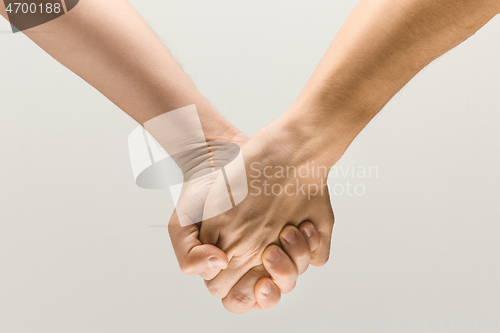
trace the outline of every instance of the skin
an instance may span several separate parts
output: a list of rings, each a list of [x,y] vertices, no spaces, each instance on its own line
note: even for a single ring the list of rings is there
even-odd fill
[[[338,34],[298,99],[282,117],[246,142],[242,147],[247,165],[260,160],[266,166],[307,166],[307,160],[329,169],[335,164],[363,128],[408,81],[430,62],[472,35],[500,11],[499,0],[453,0],[361,0]],[[333,217],[327,193],[310,199],[300,195],[283,197],[278,195],[265,199],[257,196],[249,197],[237,207],[217,217],[202,222],[201,229],[192,230],[189,236],[198,235],[204,246],[196,243],[193,248],[200,250],[196,259],[202,256],[201,249],[214,249],[213,244],[227,252],[229,261],[226,269],[206,277],[209,290],[216,296],[223,298],[223,304],[233,312],[243,312],[249,310],[254,302],[246,285],[255,280],[260,288],[269,281],[262,270],[274,255],[273,245],[266,250],[270,243],[279,244],[279,230],[290,224],[298,227],[305,218],[317,227],[319,244],[311,253],[311,263],[322,264],[328,260],[328,256]],[[160,102],[150,105],[155,109],[165,110],[164,106],[169,103],[153,90],[151,100],[159,97]],[[207,111],[201,106],[202,126],[210,131],[211,126]],[[321,179],[311,177],[302,181],[309,185],[321,185]],[[287,177],[274,181],[279,185],[286,185],[296,180]],[[193,262],[185,262],[183,270],[195,271]],[[234,132],[229,125],[221,134],[232,136]],[[173,219],[170,230],[181,235]],[[166,84],[154,79],[140,84]],[[217,193],[213,193],[210,203],[217,204]],[[292,284],[283,284],[283,292],[293,288]],[[171,86],[183,85],[183,81],[174,81]],[[155,77],[149,64],[143,64],[151,73]],[[179,252],[181,257],[195,252]],[[233,293],[232,283],[239,293]]]
[[[218,113],[201,94],[156,36],[129,3],[123,0],[82,0],[74,9],[61,17],[40,26],[22,32],[55,59],[94,87],[140,124],[168,111],[192,104],[196,105],[207,141],[225,141],[242,145],[249,139]],[[252,289],[256,291],[252,298],[258,300],[253,306],[263,309],[275,305],[280,297],[280,284],[293,285],[300,269],[302,273],[307,267],[309,258],[317,243],[317,231],[311,223],[305,223],[300,230],[311,229],[312,237],[300,236],[302,240],[286,247],[290,254],[283,253],[283,260],[269,265],[261,271],[265,276],[260,280],[252,280]],[[221,268],[225,268],[227,264],[227,255],[214,245],[201,244],[197,237],[199,224],[191,228],[175,229],[175,214],[170,229],[170,236],[182,270],[190,274],[204,274],[205,278],[211,275],[209,261]],[[7,18],[3,1],[0,6],[0,15]],[[261,290],[269,291],[270,284],[271,293],[263,294]],[[296,228],[295,233],[302,234]]]
[[[299,130],[298,141],[308,146],[314,146],[325,153],[316,155],[318,159],[332,166],[339,152],[345,151],[353,140],[366,125],[401,88],[422,69],[435,59],[467,39],[500,12],[500,0],[475,1],[469,0],[452,1],[440,0],[405,0],[401,1],[385,0],[378,1],[368,0],[361,0],[346,21],[293,106],[273,126],[273,133],[283,134],[292,131]]]
[[[275,167],[292,165],[298,169],[305,168],[313,152],[291,152],[285,149],[264,130],[259,132],[243,146],[242,151],[246,165],[246,170],[252,170],[252,162],[259,162],[253,165],[253,172],[248,172],[248,183],[261,184],[269,181],[268,192],[263,188],[251,192],[244,201],[234,208],[220,215],[202,222],[199,237],[202,243],[216,245],[226,253],[230,261],[228,267],[206,283],[212,295],[225,299],[228,295],[232,286],[251,269],[262,264],[262,257],[268,260],[266,247],[278,239],[279,231],[289,224],[297,227],[304,221],[311,221],[318,228],[320,243],[312,255],[311,264],[322,265],[328,260],[330,242],[334,218],[326,185],[327,169],[318,177],[270,177],[269,168],[264,175],[264,168],[271,166]],[[219,190],[225,191],[224,186],[213,186],[205,205],[205,210],[219,206],[222,195]],[[294,286],[294,282],[280,288],[283,293],[290,292]],[[270,188],[284,189],[281,195],[273,194]],[[309,195],[308,187],[312,187],[317,195]],[[290,196],[283,192],[286,186]],[[297,191],[301,186],[304,191]],[[222,175],[218,180],[222,183]]]
[[[361,0],[343,26],[297,100],[279,119],[250,139],[243,148],[246,162],[263,161],[266,166],[303,166],[308,161],[313,161],[329,170],[343,154],[357,135],[382,108],[411,78],[432,61],[471,36],[492,18],[500,12],[500,1],[486,0],[482,1],[416,0]],[[207,283],[209,290],[216,296],[226,299],[231,293],[228,287],[248,268],[259,264],[260,255],[268,251],[263,249],[273,237],[272,230],[290,222],[299,223],[301,217],[306,217],[317,226],[321,243],[310,263],[321,263],[327,260],[327,247],[333,221],[332,216],[324,208],[328,199],[322,196],[308,201],[299,196],[292,197],[273,196],[264,201],[259,197],[249,197],[243,203],[213,220],[203,221],[199,236],[203,243],[215,244],[227,252],[230,259],[228,267]],[[279,184],[294,183],[291,177],[277,180]],[[256,229],[263,236],[253,238],[250,231]],[[313,185],[318,180],[310,178],[303,181]]]

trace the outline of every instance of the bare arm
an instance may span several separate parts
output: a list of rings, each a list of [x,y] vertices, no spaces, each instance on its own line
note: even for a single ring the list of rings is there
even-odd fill
[[[31,39],[55,59],[89,83],[142,125],[148,121],[167,112],[191,105],[196,106],[206,140],[229,142],[241,144],[248,138],[217,113],[201,94],[155,35],[128,2],[124,0],[81,0],[77,6],[66,14],[41,26],[22,31]],[[169,232],[180,265],[184,272],[191,274],[214,274],[214,269],[219,270],[227,265],[227,258],[225,253],[215,246],[208,244],[202,244],[198,238],[199,225],[180,227],[176,213],[172,219]],[[302,273],[310,262],[302,258],[310,256],[310,247],[305,241],[299,230],[294,230],[302,244],[298,241],[283,252],[283,263],[267,265],[266,279],[259,281],[249,281],[248,287],[259,308],[273,307],[280,300],[280,288],[285,284],[294,284],[298,274],[298,268],[293,262],[297,261]],[[312,223],[301,225],[301,230],[311,230],[306,238],[309,243],[317,237],[317,232]],[[287,278],[272,283],[268,276],[278,271],[281,275],[284,271]],[[189,158],[195,163],[212,162],[201,158]],[[7,18],[3,1],[0,5],[0,14]],[[194,196],[187,196],[187,201],[192,202]],[[266,290],[265,294],[260,293],[261,288]],[[283,232],[291,231],[289,226]],[[254,289],[260,292],[254,296]]]
[[[316,149],[325,151],[324,163],[332,166],[353,140],[366,125],[401,88],[423,68],[435,59],[470,37],[500,11],[500,0],[361,0],[343,26],[331,45],[301,94],[292,107],[281,120],[285,127],[303,135],[298,137]]]
[[[37,27],[22,31],[33,41],[55,59],[97,89],[120,108],[141,124],[154,117],[187,105],[196,104],[202,123],[203,128],[208,140],[220,139],[223,133],[237,134],[236,129],[212,108],[153,32],[129,3],[125,0],[81,0],[75,8],[61,17]],[[7,18],[3,1],[0,7],[0,14]]]
[[[328,171],[338,160],[361,130],[408,81],[430,62],[472,35],[500,11],[499,0],[361,0],[340,31],[301,94],[289,110],[276,121],[258,133],[243,147],[247,170],[251,170],[252,195],[235,208],[216,218],[203,221],[199,238],[205,243],[218,244],[232,259],[227,268],[206,283],[211,293],[224,299],[224,303],[239,309],[246,307],[233,300],[245,298],[225,287],[240,279],[247,267],[260,264],[258,254],[275,238],[275,231],[287,224],[297,224],[305,220],[313,222],[319,231],[318,247],[311,253],[311,264],[322,265],[328,260],[334,218],[328,193],[324,189],[327,183]],[[266,182],[269,189],[276,188],[277,192],[265,196]],[[301,170],[310,172],[287,173],[281,170]],[[302,192],[286,189],[300,189],[300,183],[307,189]],[[265,175],[266,167],[277,172]]]

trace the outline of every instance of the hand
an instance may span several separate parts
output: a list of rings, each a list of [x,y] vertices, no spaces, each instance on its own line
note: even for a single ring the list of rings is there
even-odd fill
[[[294,285],[299,274],[303,273],[308,267],[311,256],[311,250],[318,248],[319,240],[318,232],[312,223],[304,223],[300,227],[300,231],[291,226],[284,227],[282,239],[286,239],[284,235],[291,232],[296,235],[296,239],[292,243],[283,242],[284,251],[275,246],[275,250],[281,253],[280,260],[273,262],[264,260],[264,264],[254,268],[245,275],[231,291],[230,295],[223,301],[224,306],[230,311],[239,313],[247,311],[252,308],[261,309],[270,308],[279,302],[281,295],[280,287],[291,290],[289,286]],[[206,279],[210,279],[217,275],[221,268],[225,268],[227,264],[226,254],[218,248],[212,245],[204,245],[198,240],[199,224],[195,224],[184,227],[180,226],[177,214],[174,214],[169,224],[169,232],[182,270],[189,275],[199,274]],[[196,190],[195,186],[186,186],[181,197],[192,207],[198,206],[196,198],[200,199],[200,191]],[[228,141],[240,144],[248,139],[233,127],[229,130],[224,132],[225,136],[216,141]],[[271,246],[267,252],[272,253]],[[265,289],[264,293],[260,289]]]
[[[213,295],[225,299],[229,294],[232,288],[249,270],[266,262],[262,257],[274,257],[275,251],[264,251],[269,244],[280,244],[279,237],[281,230],[287,225],[299,226],[303,221],[310,221],[318,228],[319,244],[312,252],[311,265],[322,265],[326,263],[329,256],[330,240],[333,227],[334,218],[326,183],[329,167],[323,158],[313,149],[307,149],[310,142],[304,142],[293,133],[287,130],[286,122],[278,121],[258,133],[243,146],[242,150],[250,187],[249,194],[245,200],[233,209],[214,217],[210,216],[213,208],[216,212],[223,194],[219,191],[225,190],[224,179],[219,175],[209,193],[206,201],[204,215],[210,218],[203,220],[199,234],[199,238],[202,243],[215,245],[226,253],[229,260],[227,268],[221,271],[212,273],[207,278],[207,287]],[[294,283],[280,286],[281,293],[286,293],[293,289]],[[259,277],[265,277],[265,273],[260,273]]]
[[[305,222],[300,225],[298,229],[293,226],[287,226],[282,230],[280,237],[283,245],[283,249],[275,245],[269,245],[263,253],[262,264],[257,266],[246,272],[243,276],[234,286],[230,286],[230,293],[221,301],[225,308],[234,313],[242,313],[254,309],[267,309],[276,305],[281,299],[281,290],[295,285],[298,276],[307,270],[312,252],[320,245],[319,234],[313,223]],[[212,269],[207,260],[214,256],[225,256],[224,252],[211,245],[203,245],[198,239],[196,226],[191,227],[181,227],[175,213],[169,224],[170,236],[182,270],[189,275],[213,276],[220,272],[220,269]],[[269,254],[276,249],[280,255],[278,260],[272,261],[268,259]],[[291,242],[285,240],[285,235],[292,231],[296,236],[296,240]]]
[[[311,257],[311,251],[315,251],[319,245],[319,236],[318,232],[313,224],[309,222],[305,222],[300,225],[298,229],[290,225],[286,226],[280,233],[280,239],[283,249],[273,244],[268,246],[264,252],[262,258],[263,264],[252,268],[241,278],[222,301],[225,308],[234,313],[242,313],[253,309],[267,309],[273,307],[280,301],[281,295],[281,291],[295,285],[297,277],[304,272],[308,268]],[[273,251],[277,251],[279,258],[274,258],[275,254],[270,255]],[[268,260],[272,255],[274,261]]]
[[[226,253],[214,245],[208,244],[202,244],[199,239],[199,233],[200,223],[196,223],[184,226],[181,225],[176,207],[168,226],[170,238],[181,269],[186,275],[201,275],[204,279],[209,279],[217,274],[219,270],[227,267],[228,260]],[[200,184],[201,190],[190,184],[185,182],[183,186],[177,206],[180,206],[183,211],[182,215],[196,215],[198,210],[202,211],[206,198],[206,193],[207,184]],[[241,145],[248,141],[248,137],[241,132],[236,127],[232,126],[215,137],[211,136],[210,141],[229,142]],[[199,165],[211,165],[205,161],[200,161]],[[208,188],[212,185],[208,183]],[[200,197],[200,192],[204,193]]]

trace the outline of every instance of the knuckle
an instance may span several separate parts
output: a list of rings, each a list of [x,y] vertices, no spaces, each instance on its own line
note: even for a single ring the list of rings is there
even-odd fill
[[[310,265],[304,265],[304,267],[301,267],[300,272],[299,270],[299,275],[302,275],[303,274],[308,270],[309,266]]]
[[[207,272],[203,272],[199,274],[205,281],[209,281],[213,279],[216,275],[212,273]]]
[[[323,255],[317,258],[315,258],[314,262],[312,264],[316,266],[322,266],[326,264],[329,260],[329,254],[325,254],[327,255]]]
[[[321,243],[320,239],[317,234],[313,234],[313,236],[308,239],[307,242],[309,246],[311,252],[317,251],[320,247]]]
[[[277,270],[272,273],[272,275],[275,280],[284,281],[295,281],[298,275],[297,269],[291,266],[284,269]]]
[[[180,265],[179,265],[181,270],[184,274],[189,276],[196,275],[196,274],[195,270],[193,266],[185,263],[180,263]]]
[[[296,286],[296,280],[294,280],[290,285],[283,289],[282,293],[285,294],[287,294],[291,292]]]
[[[295,259],[296,266],[298,270],[298,275],[300,275],[304,273],[308,268],[309,265],[311,261],[311,255],[309,252],[308,254],[299,259]]]
[[[236,313],[240,313],[248,311],[254,307],[255,301],[252,297],[247,294],[243,292],[231,292],[224,300],[224,306],[230,311]]]
[[[216,284],[211,281],[206,281],[206,284],[207,288],[211,295],[212,295],[218,298],[223,298],[227,295],[217,287]]]
[[[292,260],[296,263],[307,263],[311,260],[312,256],[311,252],[310,251],[308,247],[301,252],[296,254],[292,257]]]

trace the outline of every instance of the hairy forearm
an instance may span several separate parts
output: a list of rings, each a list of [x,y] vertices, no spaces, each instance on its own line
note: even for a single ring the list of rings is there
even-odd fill
[[[41,26],[26,30],[25,34],[55,59],[81,77],[141,124],[154,117],[169,111],[196,103],[207,139],[215,138],[230,127],[229,123],[215,111],[197,89],[153,32],[126,0],[81,0],[75,8],[63,16]],[[2,16],[7,16],[2,3]]]
[[[472,35],[500,11],[500,0],[464,0],[460,1],[444,0],[361,0],[336,37],[308,83],[299,97],[288,113],[289,116],[299,118],[306,136],[322,136],[320,141],[315,139],[315,146],[334,141],[344,151],[364,127],[403,86],[425,66]]]

